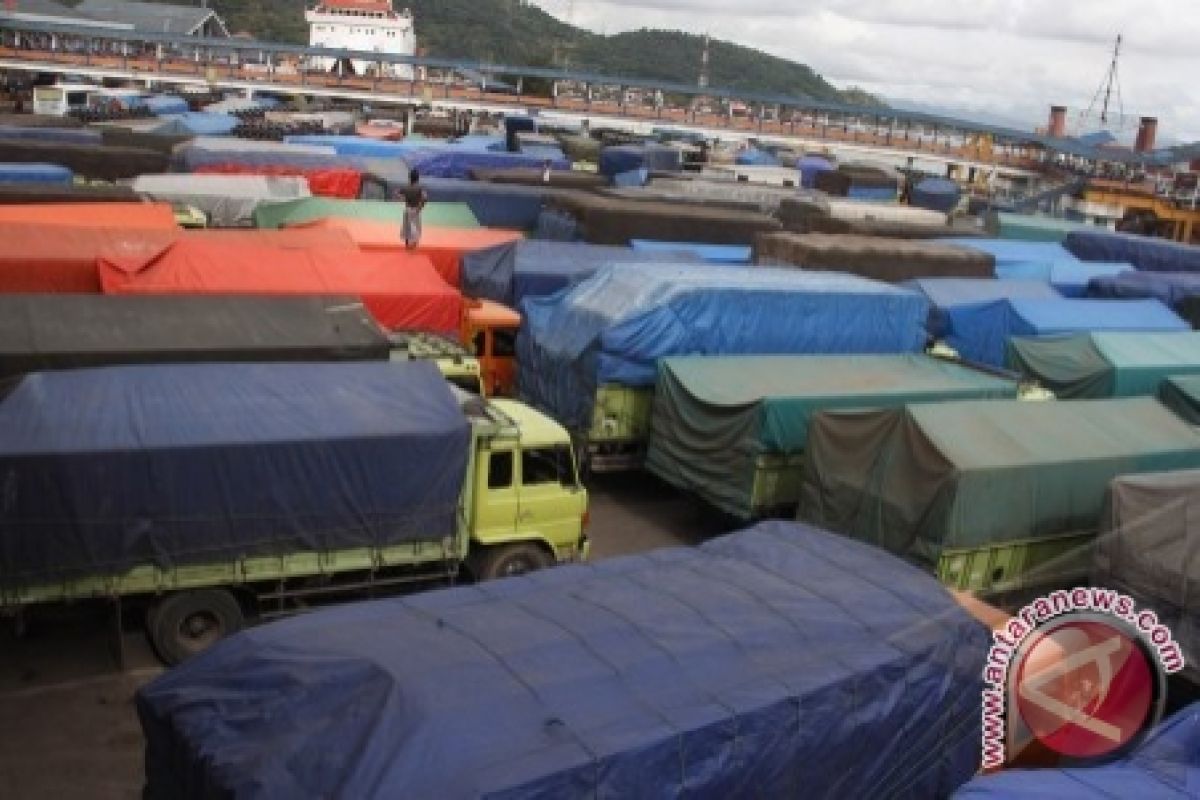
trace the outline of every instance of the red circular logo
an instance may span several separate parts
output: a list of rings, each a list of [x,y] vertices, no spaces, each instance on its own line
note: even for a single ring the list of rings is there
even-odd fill
[[[1017,666],[1015,691],[1017,711],[1033,735],[1045,745],[1064,756],[1086,758],[1109,755],[1136,738],[1146,727],[1155,698],[1155,671],[1144,648],[1117,623],[1088,618],[1067,618],[1051,624],[1036,633]]]

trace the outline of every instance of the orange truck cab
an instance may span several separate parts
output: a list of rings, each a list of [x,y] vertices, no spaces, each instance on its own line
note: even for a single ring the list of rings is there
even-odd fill
[[[465,299],[461,337],[464,344],[471,349],[479,363],[486,397],[513,396],[515,392],[516,370],[516,338],[522,319],[519,313],[501,304],[488,300]]]

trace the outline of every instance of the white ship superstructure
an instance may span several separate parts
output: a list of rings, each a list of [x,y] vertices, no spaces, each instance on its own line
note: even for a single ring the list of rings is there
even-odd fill
[[[314,47],[395,55],[413,56],[417,47],[412,13],[407,9],[398,12],[393,9],[392,0],[320,0],[316,6],[306,11],[306,20],[310,27],[310,45]],[[366,59],[342,59],[340,67],[345,74],[374,75],[378,68],[378,62]],[[410,65],[384,63],[382,74],[387,77],[411,79],[414,71]],[[312,66],[325,71],[337,71],[340,59],[332,57],[313,57]]]

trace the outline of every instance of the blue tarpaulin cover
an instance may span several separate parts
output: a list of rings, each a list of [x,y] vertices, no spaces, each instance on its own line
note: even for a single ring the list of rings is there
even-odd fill
[[[408,142],[390,142],[366,137],[346,135],[307,134],[286,136],[284,141],[289,144],[314,145],[332,147],[338,155],[377,158],[403,158],[413,154],[429,150],[444,149],[445,145],[423,140]]]
[[[910,202],[912,206],[947,213],[953,210],[957,205],[961,196],[961,189],[957,183],[949,179],[928,177],[923,179],[913,188],[912,197]]]
[[[700,262],[694,255],[681,252],[649,255],[626,247],[595,245],[582,243],[533,240],[521,240],[464,254],[461,274],[462,288],[467,296],[490,299],[517,309],[526,298],[551,295],[574,283],[589,277],[604,266],[620,263],[660,264],[664,262],[687,263]]]
[[[646,144],[648,145],[620,145],[601,148],[599,160],[599,174],[611,177],[640,170],[671,172],[678,172],[682,165],[682,153],[678,149],[660,145]]]
[[[1178,243],[1156,238],[1098,230],[1073,232],[1067,236],[1064,246],[1077,257],[1086,261],[1127,262],[1140,270],[1156,272],[1200,272],[1200,247]]]
[[[851,184],[847,194],[848,199],[870,202],[890,202],[895,200],[898,194],[897,189],[893,187],[865,186],[859,186]]]
[[[954,796],[954,800],[1094,800],[1098,798],[1152,798],[1158,800],[1183,800],[1196,797],[1200,789],[1200,704],[1192,704],[1164,722],[1130,752],[1113,761],[1095,766],[1013,770],[977,778],[961,788]]]
[[[641,240],[634,239],[629,244],[636,251],[658,255],[666,253],[689,253],[706,262],[722,264],[749,264],[752,259],[752,247],[748,245],[718,245],[690,242],[676,242]]]
[[[72,184],[74,176],[70,169],[56,164],[34,163],[0,163],[0,183]]]
[[[1034,336],[1095,331],[1189,331],[1190,326],[1158,300],[1105,300],[1064,298],[1059,300],[1007,299],[985,304],[955,307],[949,310],[950,335],[947,341],[964,359],[1003,368],[1009,339],[1014,336]]]
[[[1155,298],[1175,308],[1188,299],[1200,296],[1200,274],[1127,271],[1114,276],[1098,277],[1089,282],[1088,292],[1089,296],[1100,298]]]
[[[1060,244],[1053,242],[1038,242],[998,239],[977,238],[950,238],[941,240],[941,243],[965,247],[993,255],[998,267],[1011,264],[1043,264],[1047,265],[1065,261],[1076,261],[1075,257]]]
[[[147,797],[364,798],[713,798],[945,798],[978,768],[980,674],[990,634],[930,577],[881,550],[796,523],[772,522],[701,545],[539,572],[518,578],[327,610],[239,633],[155,680],[138,692],[137,705],[146,739]]]
[[[753,270],[707,265],[611,265],[575,287],[550,297],[527,299],[521,306],[526,321],[518,338],[519,388],[522,395],[572,429],[589,425],[596,387],[606,382],[633,386],[654,386],[659,358],[678,355],[718,354],[895,353],[916,351],[924,346],[928,302],[915,292],[848,275],[765,267]]]
[[[102,144],[103,140],[102,133],[98,130],[83,128],[25,128],[16,126],[0,125],[0,139],[34,140],[44,142],[57,142],[79,144]]]
[[[738,152],[735,158],[736,165],[755,166],[770,166],[777,167],[781,165],[780,161],[773,153],[763,150],[755,148],[751,148]]]
[[[446,178],[469,179],[471,171],[477,169],[513,169],[530,168],[543,169],[546,159],[517,153],[507,153],[467,150],[444,149],[440,150],[422,150],[407,155],[404,160],[413,168],[417,168],[422,176]],[[571,170],[571,163],[565,159],[551,160],[550,167],[554,170]]]
[[[973,305],[1011,298],[1056,299],[1061,296],[1048,283],[1034,280],[1001,280],[970,278],[928,278],[913,280],[900,284],[923,294],[930,304],[928,331],[933,338],[942,338],[949,333],[949,310],[958,306]]]
[[[189,106],[186,100],[176,95],[153,95],[144,99],[144,106],[154,114],[159,116],[189,113]]]
[[[420,183],[425,187],[431,202],[467,203],[482,226],[487,227],[530,231],[535,228],[547,197],[551,191],[548,187],[513,184],[499,184],[462,180],[433,178],[427,179],[423,177]]]
[[[1063,261],[1054,263],[1050,268],[1049,281],[1060,294],[1067,297],[1087,297],[1087,287],[1091,279],[1114,276],[1130,270],[1132,266],[1128,263],[1088,262]]]
[[[803,188],[814,188],[817,175],[826,172],[834,171],[836,168],[831,160],[818,156],[805,156],[796,163],[801,175],[801,184]]]
[[[312,364],[221,364],[114,367],[27,375],[0,404],[0,474],[4,474],[4,502],[0,509],[0,589],[71,577],[116,575],[137,565],[175,566],[298,552],[318,552],[439,539],[454,535],[457,503],[467,462],[469,429],[463,413],[432,362],[382,363]]]
[[[191,134],[216,136],[229,134],[240,124],[240,120],[235,116],[228,114],[208,112],[189,112],[164,116],[164,120],[176,122],[181,129]]]

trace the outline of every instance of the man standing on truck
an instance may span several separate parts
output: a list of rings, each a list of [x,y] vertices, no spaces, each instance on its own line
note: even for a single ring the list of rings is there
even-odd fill
[[[426,191],[420,184],[420,177],[417,169],[411,169],[409,176],[409,184],[403,191],[403,198],[405,205],[403,221],[403,236],[407,249],[414,250],[418,247],[422,231],[421,215],[428,198]]]

